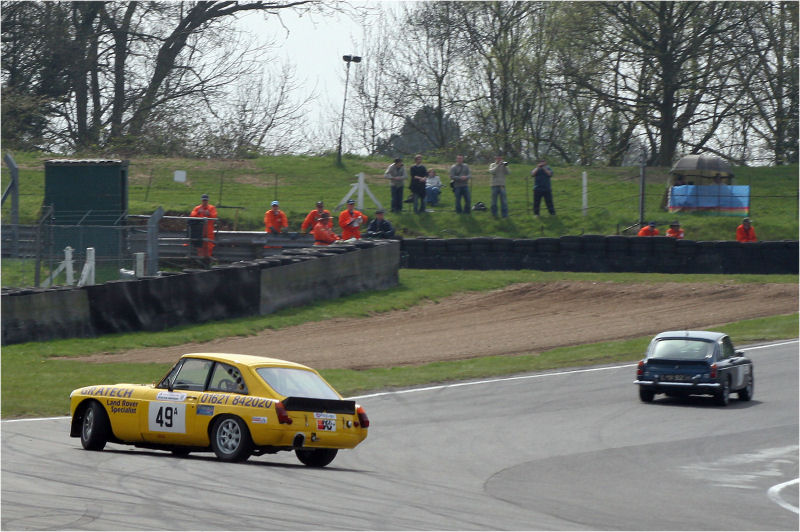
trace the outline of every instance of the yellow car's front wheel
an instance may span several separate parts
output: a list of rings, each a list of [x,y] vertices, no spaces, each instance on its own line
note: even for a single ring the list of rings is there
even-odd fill
[[[97,401],[91,400],[83,411],[81,427],[81,442],[84,449],[100,451],[104,448],[109,438],[111,431],[108,417],[103,407]]]
[[[212,449],[219,459],[225,461],[242,461],[247,460],[252,453],[253,445],[249,431],[246,425],[242,419],[234,416],[222,416],[217,419],[213,425],[211,433],[211,443]]]

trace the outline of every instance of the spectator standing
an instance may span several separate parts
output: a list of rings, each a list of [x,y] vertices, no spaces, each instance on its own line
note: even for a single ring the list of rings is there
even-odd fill
[[[314,245],[329,245],[341,238],[332,230],[332,222],[330,214],[326,209],[320,216],[318,221],[314,225],[311,232],[314,237],[315,241]]]
[[[742,224],[737,227],[736,232],[736,240],[740,242],[758,242],[754,228],[752,227],[750,217],[743,218]]]
[[[396,158],[392,164],[387,169],[384,175],[384,177],[390,180],[391,188],[391,208],[392,212],[402,212],[403,192],[404,182],[406,178],[405,169],[401,158]]]
[[[434,206],[438,205],[439,197],[442,185],[440,177],[436,174],[434,169],[429,169],[426,181],[426,204]]]
[[[553,204],[552,190],[551,185],[551,178],[553,174],[552,170],[546,163],[546,159],[540,159],[531,174],[534,179],[533,195],[534,197],[534,204],[533,208],[535,216],[539,216],[540,206],[543,197],[550,215],[556,214]]]
[[[471,207],[471,199],[470,182],[471,178],[469,166],[465,164],[463,155],[458,155],[456,162],[450,169],[450,175],[453,185],[453,189],[455,196],[455,213],[462,213],[461,199],[465,200],[464,201],[463,213],[470,214]]]
[[[497,201],[500,197],[501,213],[503,218],[508,217],[508,208],[506,186],[506,176],[509,174],[508,163],[503,160],[503,155],[496,155],[495,162],[490,164],[489,169],[491,176],[491,211],[493,216],[497,218],[498,212]]]
[[[657,228],[655,222],[651,221],[649,224],[641,228],[637,235],[638,236],[647,237],[652,236],[656,236],[660,235],[660,231]]]
[[[368,238],[393,238],[395,234],[395,230],[390,222],[384,218],[384,209],[378,209],[375,213],[376,217],[370,222],[365,236]]]
[[[215,234],[214,233],[214,226],[215,220],[207,220],[204,227],[203,234],[203,242],[202,246],[198,248],[198,256],[203,257],[210,258],[213,254]],[[201,194],[201,204],[197,205],[191,212],[190,216],[196,218],[212,218],[216,219],[218,217],[216,207],[209,203],[209,198],[208,194]]]
[[[333,223],[328,210],[324,209],[324,205],[323,201],[316,201],[316,208],[308,213],[301,226],[301,232],[306,233],[311,232],[316,224],[322,217],[323,213],[328,213],[327,222],[332,227]]]
[[[426,168],[422,163],[422,155],[416,155],[414,159],[415,163],[410,169],[410,176],[411,180],[409,186],[410,189],[413,194],[413,207],[415,213],[424,213],[426,200],[426,182],[428,173]]]
[[[670,224],[669,228],[666,232],[666,236],[678,239],[684,239],[684,231],[681,227],[679,221],[675,221]]]
[[[279,202],[276,200],[271,202],[271,209],[265,212],[264,220],[266,233],[280,234],[285,228],[288,228],[288,219],[286,215],[279,207]]]
[[[355,210],[355,201],[351,199],[347,201],[347,209],[341,212],[339,216],[339,224],[342,230],[341,240],[346,240],[353,238],[360,239],[360,226],[366,223],[368,218],[359,211]]]

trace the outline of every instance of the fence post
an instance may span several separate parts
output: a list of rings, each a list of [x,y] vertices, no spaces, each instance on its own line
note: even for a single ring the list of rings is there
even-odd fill
[[[140,278],[145,275],[145,253],[141,252],[136,252],[138,253],[134,253],[135,259],[135,277]]]
[[[65,258],[64,262],[66,275],[66,285],[72,286],[75,281],[74,277],[73,260],[73,248],[67,246],[64,250]]]
[[[583,216],[586,217],[588,213],[588,186],[587,172],[583,170],[582,175],[582,208]]]
[[[12,232],[13,240],[11,248],[13,257],[19,257],[19,169],[10,153],[6,153],[4,160],[10,171],[10,181],[6,190],[3,194],[2,201],[4,203],[9,194],[11,195],[11,214]]]
[[[78,286],[95,285],[95,248],[89,246],[86,250],[86,259],[78,285]]]
[[[156,276],[158,269],[159,256],[158,241],[158,232],[159,224],[164,215],[163,209],[160,205],[149,218],[147,224],[147,233],[146,254],[147,258],[145,275],[150,276]]]

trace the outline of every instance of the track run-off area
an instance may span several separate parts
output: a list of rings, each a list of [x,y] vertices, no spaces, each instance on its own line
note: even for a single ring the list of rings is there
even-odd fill
[[[170,454],[111,444],[102,452],[84,451],[78,439],[69,437],[69,420],[65,417],[2,422],[2,530],[48,529],[293,530],[315,529],[380,530],[444,529],[459,530],[531,529],[546,530],[798,530],[798,342],[794,340],[743,348],[755,365],[755,393],[752,402],[731,401],[729,407],[717,407],[710,398],[658,398],[650,405],[638,401],[633,364],[579,368],[371,394],[357,398],[371,418],[369,438],[353,451],[344,451],[325,469],[305,468],[289,453],[260,456],[241,464],[221,463],[208,452],[177,459]]]

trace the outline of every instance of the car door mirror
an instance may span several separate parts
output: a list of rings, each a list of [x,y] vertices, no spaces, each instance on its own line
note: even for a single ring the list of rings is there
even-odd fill
[[[742,351],[735,351],[735,356],[738,357],[742,357],[744,356],[744,352]]]

